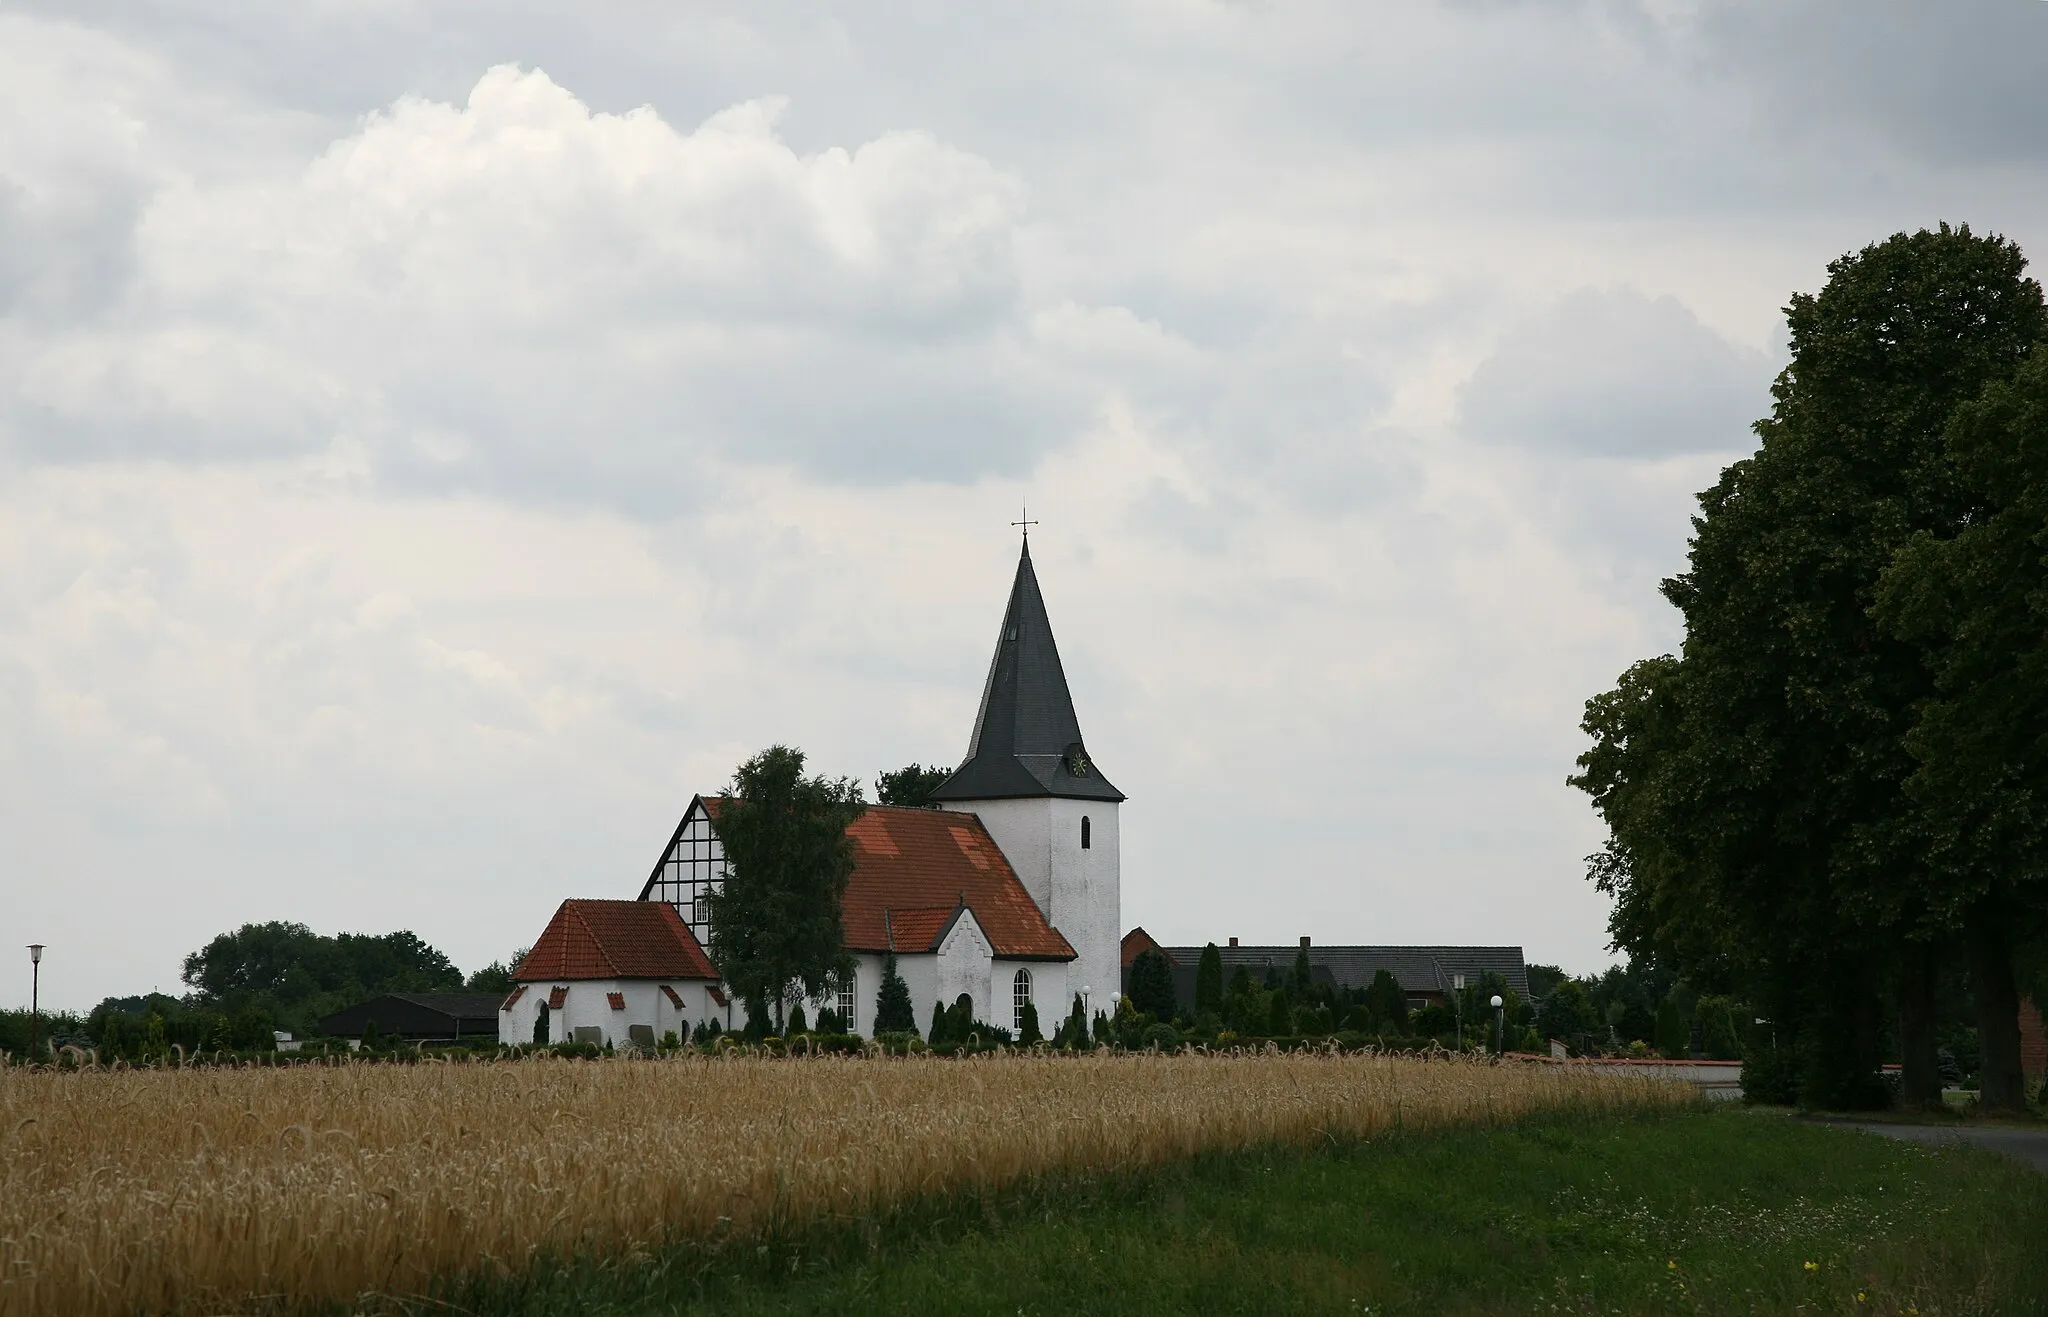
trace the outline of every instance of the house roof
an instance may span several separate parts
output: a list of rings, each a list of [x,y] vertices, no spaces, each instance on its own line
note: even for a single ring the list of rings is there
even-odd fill
[[[1023,548],[965,760],[930,796],[935,802],[1046,796],[1115,801],[1126,798],[1093,766],[1086,751],[1026,539]]]
[[[852,840],[855,866],[841,903],[845,945],[852,951],[913,953],[935,950],[963,907],[971,912],[997,958],[1071,960],[1077,955],[1062,933],[1050,926],[977,816],[967,812],[871,805],[845,830]],[[723,798],[709,797],[700,801],[715,822]]]
[[[1147,950],[1156,950],[1166,957],[1170,965],[1176,963],[1176,958],[1163,947],[1142,927],[1135,927],[1124,935],[1121,945],[1121,964],[1128,969],[1140,955]]]
[[[405,1035],[434,1035],[494,1031],[500,998],[494,993],[385,993],[320,1018],[320,1032],[332,1036],[358,1036],[373,1019],[381,1032]]]
[[[1525,1001],[1531,997],[1522,947],[1510,946],[1308,946],[1311,966],[1325,968],[1340,987],[1363,987],[1369,985],[1380,968],[1388,969],[1405,992],[1449,993],[1452,989],[1453,975],[1463,973],[1471,980],[1487,971],[1499,974]],[[1256,975],[1270,967],[1285,973],[1292,967],[1301,948],[1297,945],[1218,947],[1227,982],[1235,967],[1243,964]],[[1203,949],[1197,947],[1162,948],[1181,966],[1197,965]]]
[[[673,907],[665,902],[573,899],[564,901],[535,945],[515,970],[512,977],[520,982],[620,979],[716,980],[720,977],[698,942]]]

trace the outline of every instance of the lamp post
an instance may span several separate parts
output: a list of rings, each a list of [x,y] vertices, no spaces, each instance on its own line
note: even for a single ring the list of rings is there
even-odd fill
[[[29,944],[28,949],[30,953],[32,966],[32,997],[30,1055],[32,1063],[39,1053],[39,966],[45,944]]]
[[[1462,1023],[1462,998],[1465,987],[1465,976],[1461,973],[1453,975],[1453,984],[1454,992],[1453,1001],[1457,1024],[1457,1031],[1458,1049],[1462,1051],[1463,1046]]]
[[[1504,1049],[1504,1002],[1502,996],[1495,994],[1490,999],[1496,1015],[1495,1046],[1495,1055],[1500,1055]]]

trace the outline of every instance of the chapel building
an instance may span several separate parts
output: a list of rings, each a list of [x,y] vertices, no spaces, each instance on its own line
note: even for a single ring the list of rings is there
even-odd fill
[[[1098,770],[1083,739],[1026,538],[965,757],[924,808],[870,806],[847,828],[855,862],[842,903],[843,932],[856,969],[834,998],[809,1004],[835,1009],[851,1032],[871,1034],[885,957],[893,952],[921,1025],[937,1002],[950,1006],[963,993],[973,999],[975,1018],[1016,1030],[1029,1003],[1049,1033],[1080,994],[1090,1010],[1105,1010],[1121,987],[1119,805],[1126,798]],[[527,1041],[541,1001],[577,1028],[552,1036],[622,1044],[687,1023],[694,1029],[715,1018],[725,1029],[745,1024],[745,1009],[714,983],[681,979],[684,968],[696,971],[710,937],[708,898],[728,872],[717,826],[722,797],[694,796],[639,891],[638,900],[674,911],[644,928],[570,907],[625,904],[567,902],[541,945],[514,972],[519,984],[500,1020],[505,1042]],[[576,964],[597,968],[657,963],[639,951],[605,949],[604,938],[660,941],[665,979],[644,981],[607,972],[569,978],[572,960],[551,950],[573,928],[581,948]]]

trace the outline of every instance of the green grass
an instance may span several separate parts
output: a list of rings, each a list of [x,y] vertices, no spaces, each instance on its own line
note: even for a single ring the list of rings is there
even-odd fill
[[[544,1266],[509,1280],[459,1286],[443,1298],[475,1314],[887,1312],[952,1313],[1737,1313],[2048,1313],[2048,1178],[1974,1150],[1934,1150],[1769,1115],[1721,1111],[1657,1118],[1567,1121],[1355,1144],[1210,1156],[1147,1174],[1033,1186],[984,1199],[923,1202],[883,1221],[840,1223],[766,1245],[684,1246],[621,1263]]]

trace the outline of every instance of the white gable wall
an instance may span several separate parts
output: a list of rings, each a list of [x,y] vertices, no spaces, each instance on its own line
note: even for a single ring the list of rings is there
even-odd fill
[[[992,962],[991,978],[992,1014],[982,1017],[989,1023],[1015,1031],[1014,1014],[1014,978],[1019,969],[1030,975],[1031,999],[1037,1010],[1041,1034],[1049,1039],[1071,1008],[1071,997],[1067,987],[1068,965],[1064,962],[996,960]]]
[[[963,910],[940,944],[935,958],[936,978],[934,1001],[949,1007],[964,992],[974,1001],[974,1018],[996,1024],[989,1014],[993,952],[988,940],[970,911]],[[921,1028],[929,1022],[930,1008],[927,1004],[920,1015]]]

